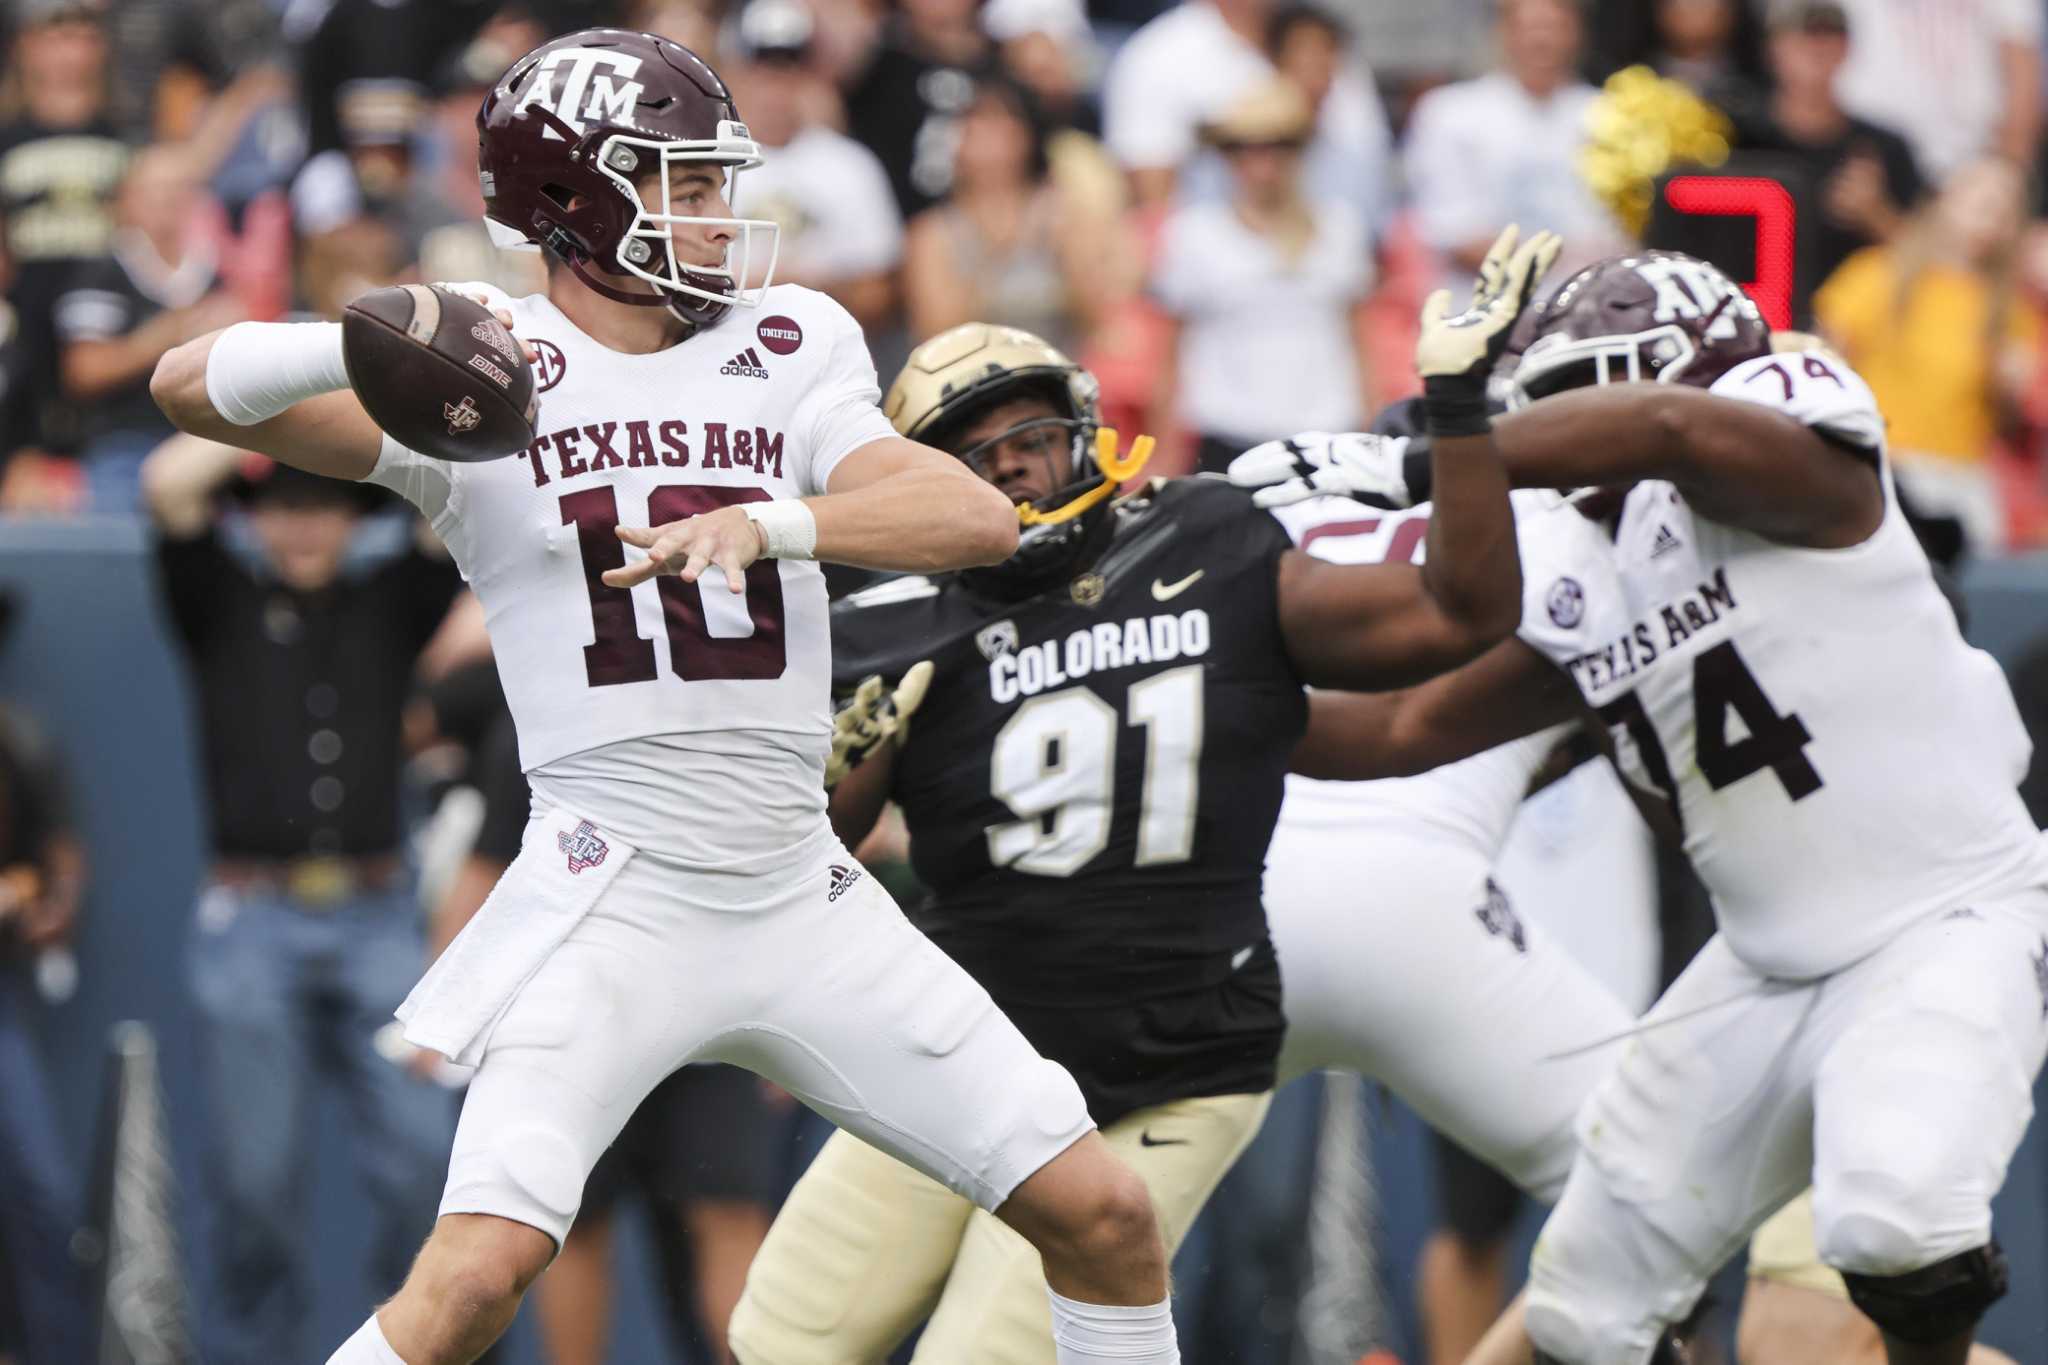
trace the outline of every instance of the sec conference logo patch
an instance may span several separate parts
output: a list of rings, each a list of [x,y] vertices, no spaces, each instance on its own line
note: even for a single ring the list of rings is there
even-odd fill
[[[1585,607],[1584,590],[1576,579],[1569,576],[1561,576],[1551,585],[1546,600],[1547,612],[1555,625],[1562,629],[1573,629],[1583,620]]]
[[[609,853],[609,845],[589,821],[583,820],[571,831],[557,833],[558,847],[566,853],[568,870],[573,874],[601,865]]]

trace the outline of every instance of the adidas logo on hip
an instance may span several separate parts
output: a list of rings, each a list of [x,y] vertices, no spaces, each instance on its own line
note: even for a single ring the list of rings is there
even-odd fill
[[[754,348],[750,347],[726,362],[720,369],[720,373],[724,375],[765,379],[770,377]]]
[[[1654,559],[1681,549],[1683,543],[1667,524],[1660,523],[1654,537],[1650,557]]]
[[[830,865],[829,872],[828,902],[834,902],[862,876],[862,869],[836,865]]]

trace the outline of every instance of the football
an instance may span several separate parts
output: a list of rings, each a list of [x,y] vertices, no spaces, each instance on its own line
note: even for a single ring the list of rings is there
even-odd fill
[[[351,386],[373,420],[396,441],[422,454],[453,461],[473,462],[499,458],[524,449],[531,443],[536,410],[535,377],[516,340],[487,307],[432,285],[407,285],[375,289],[350,302],[343,317],[344,356]]]

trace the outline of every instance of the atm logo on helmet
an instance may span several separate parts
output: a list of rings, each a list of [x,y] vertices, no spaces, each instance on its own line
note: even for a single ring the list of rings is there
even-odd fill
[[[536,67],[514,105],[515,118],[533,105],[545,108],[578,134],[584,131],[586,122],[633,123],[633,112],[645,87],[633,79],[642,65],[641,57],[605,49],[565,48],[549,53]],[[559,139],[559,132],[548,127],[544,136]]]
[[[1747,304],[1738,287],[1713,268],[1689,257],[1649,257],[1635,263],[1633,268],[1655,291],[1653,318],[1660,323],[1707,319],[1706,335],[1716,339],[1734,337],[1738,331],[1736,310]]]

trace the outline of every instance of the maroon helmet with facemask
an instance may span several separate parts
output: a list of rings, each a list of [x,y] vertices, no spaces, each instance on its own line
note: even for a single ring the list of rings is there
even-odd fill
[[[779,229],[770,221],[675,212],[669,189],[680,168],[714,169],[729,204],[739,171],[760,164],[760,155],[722,79],[701,59],[681,45],[656,35],[615,29],[588,29],[552,40],[518,60],[488,93],[478,113],[480,177],[488,225],[499,243],[528,242],[554,253],[593,291],[626,304],[667,305],[677,316],[699,328],[713,326],[738,305],[756,306],[772,278]],[[732,239],[719,265],[680,259],[670,233],[678,225],[731,228]],[[632,276],[657,286],[654,295],[620,288],[605,276]],[[642,198],[643,183],[660,197],[652,205]]]
[[[1650,381],[1707,387],[1738,363],[1770,352],[1770,329],[1753,301],[1726,274],[1704,261],[1675,251],[1647,251],[1597,262],[1570,277],[1539,310],[1512,373],[1511,406],[1567,389],[1611,382]]]

